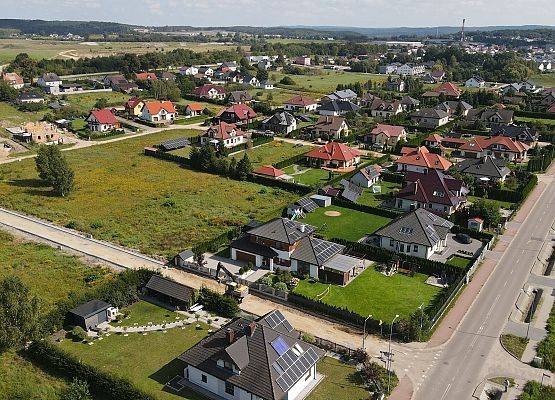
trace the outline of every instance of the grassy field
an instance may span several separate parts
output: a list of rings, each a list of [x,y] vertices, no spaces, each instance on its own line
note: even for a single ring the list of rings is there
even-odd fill
[[[32,121],[36,121],[41,119],[47,111],[33,112],[24,112],[20,111],[11,105],[0,101],[0,128],[4,128],[16,126],[26,122]]]
[[[324,72],[320,75],[289,75],[297,85],[287,88],[324,95],[336,90],[338,84],[351,84],[357,82],[365,83],[370,80],[373,82],[382,82],[386,81],[387,77],[386,75],[373,74],[322,70]],[[281,73],[270,73],[270,80],[277,83],[286,75]]]
[[[93,57],[104,56],[125,53],[143,54],[149,52],[169,51],[180,48],[201,52],[216,50],[235,50],[237,46],[208,43],[190,43],[168,42],[74,42],[50,40],[0,39],[0,63],[7,63],[14,59],[17,54],[22,53],[27,53],[33,58],[37,59],[48,58],[58,58],[65,59],[79,57]]]
[[[202,339],[207,333],[207,327],[201,324],[203,329],[195,329],[194,325],[190,325],[185,328],[168,329],[166,333],[160,332],[150,332],[145,336],[139,333],[130,333],[126,336],[119,334],[114,334],[90,345],[68,339],[59,344],[62,348],[77,357],[85,363],[96,366],[108,372],[128,379],[138,387],[158,399],[163,400],[181,399],[192,400],[205,400],[202,397],[191,392],[184,393],[183,397],[166,392],[162,390],[165,384],[179,374],[183,375],[183,364],[175,358]]]
[[[533,75],[530,79],[537,85],[540,85],[546,87],[555,87],[555,73],[547,73],[545,74],[537,74]]]
[[[447,264],[459,267],[464,268],[470,264],[471,260],[462,257],[456,256],[452,256],[447,260],[446,264]]]
[[[298,183],[310,186],[316,186],[324,184],[329,181],[329,171],[318,168],[312,168],[300,165],[294,164],[283,169],[285,173],[293,176],[296,183]]]
[[[255,168],[262,165],[272,165],[278,162],[292,157],[301,154],[305,153],[312,148],[309,146],[303,146],[297,147],[293,144],[281,141],[275,140],[274,141],[248,150],[242,151],[232,156],[238,160],[243,157],[246,152],[251,162]]]
[[[536,118],[524,117],[516,117],[514,118],[516,122],[527,122],[538,123],[546,125],[551,125],[555,126],[555,119]]]
[[[510,334],[503,334],[500,338],[502,344],[505,349],[511,354],[515,357],[520,360],[525,350],[528,343],[528,339]]]
[[[214,112],[215,116],[216,115],[225,107],[216,104],[193,100],[184,99],[180,99],[177,103],[178,104],[185,105],[193,103],[198,103],[202,105],[204,107]]]
[[[0,353],[0,400],[13,400],[17,399],[26,400],[58,400],[60,393],[67,385],[63,380],[51,376],[47,374],[33,364],[12,351]]]
[[[0,204],[5,207],[37,216],[61,225],[70,223],[78,229],[92,234],[96,238],[112,241],[151,254],[173,256],[176,252],[204,241],[251,219],[265,220],[279,214],[283,206],[297,198],[293,193],[267,188],[257,184],[236,181],[209,174],[197,172],[183,168],[174,163],[159,160],[143,155],[143,148],[168,139],[198,134],[190,130],[173,130],[95,147],[67,152],[66,157],[75,171],[75,190],[67,199],[53,196],[49,187],[45,187],[37,178],[34,159],[0,166]]]
[[[362,195],[359,198],[357,202],[360,204],[377,207],[386,199],[388,198],[393,190],[399,189],[403,186],[401,184],[383,181],[379,181],[376,185],[381,187],[381,193],[373,193],[372,188],[365,188]]]
[[[124,105],[126,101],[130,99],[130,95],[119,92],[101,92],[97,93],[72,94],[67,97],[69,103],[73,106],[79,109],[82,113],[88,114],[95,104],[99,99],[106,99],[109,107],[114,106],[119,106]]]
[[[361,315],[368,315],[372,314],[374,319],[380,319],[384,321],[390,321],[397,313],[402,317],[407,317],[415,311],[422,303],[427,304],[442,289],[425,283],[427,275],[417,273],[412,277],[400,274],[387,277],[370,266],[362,274],[357,277],[345,287],[323,283],[311,283],[307,280],[302,280],[293,292],[313,298],[322,293],[329,286],[330,292],[320,299],[325,303],[346,308]]]
[[[338,399],[361,400],[367,399],[369,395],[363,384],[355,367],[344,363],[331,357],[325,357],[317,364],[317,371],[325,376],[324,380],[319,384],[307,398],[307,400],[321,400]]]
[[[357,241],[366,235],[372,233],[389,222],[390,219],[380,216],[337,206],[332,206],[324,208],[319,208],[311,213],[307,213],[302,222],[318,227],[317,233],[322,235],[326,238],[340,238],[352,241]],[[339,216],[328,216],[325,213],[330,211],[336,211],[342,214]]]

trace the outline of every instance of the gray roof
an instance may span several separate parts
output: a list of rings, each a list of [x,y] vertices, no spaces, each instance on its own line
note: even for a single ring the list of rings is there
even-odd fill
[[[264,124],[278,125],[289,126],[295,123],[295,117],[291,114],[287,112],[278,112],[263,121],[263,125]]]
[[[495,178],[502,178],[502,177],[510,174],[510,170],[504,160],[495,158],[488,155],[482,158],[476,159],[466,159],[456,165],[456,167],[461,173],[479,176]]]
[[[268,246],[263,245],[258,243],[251,242],[248,235],[244,235],[230,243],[230,247],[250,253],[260,255],[269,258],[273,258],[278,256],[277,252]]]
[[[336,254],[327,261],[325,262],[324,267],[333,270],[342,272],[346,272],[350,271],[362,262],[361,259],[342,254]]]
[[[388,225],[377,230],[374,235],[390,238],[401,242],[417,244],[432,247],[441,240],[445,238],[454,224],[447,220],[420,207],[419,209],[403,215],[390,222]]]
[[[356,202],[362,193],[363,189],[364,188],[360,187],[353,183],[344,179],[342,179],[340,183],[343,187],[343,189],[341,193],[341,196],[346,199],[353,202]]]
[[[448,115],[445,111],[437,109],[432,109],[428,108],[426,109],[422,109],[414,112],[409,116],[414,117],[418,117],[433,118],[442,119],[446,117],[448,117]]]
[[[331,100],[343,100],[348,99],[357,98],[357,94],[353,91],[350,89],[346,89],[344,90],[340,90],[336,91],[326,96]]]
[[[168,278],[163,277],[159,275],[153,275],[150,279],[146,285],[146,288],[156,292],[184,302],[188,302],[192,300],[194,296],[194,290],[191,288],[182,284],[176,282]]]
[[[300,380],[305,373],[324,355],[323,351],[312,345],[301,340],[299,332],[293,329],[282,314],[278,311],[274,310],[258,320],[253,322],[241,318],[233,321],[215,333],[205,338],[182,354],[178,358],[189,365],[225,381],[266,400],[275,400],[282,399],[293,384]],[[216,364],[219,359],[230,359],[240,370],[239,375]],[[235,339],[231,344],[226,337],[226,331],[232,332]],[[294,353],[293,348],[301,349],[300,356]]]
[[[319,111],[331,111],[344,113],[349,112],[356,112],[360,110],[359,106],[349,101],[341,101],[334,100],[330,101],[326,101],[319,107]]]
[[[368,180],[372,180],[379,177],[380,173],[374,164],[363,168],[359,170],[355,176],[360,174]]]
[[[420,101],[409,96],[403,96],[400,102],[401,102],[402,105],[412,105],[416,106],[420,104]]]
[[[41,76],[44,81],[47,82],[51,82],[60,81],[60,79],[57,74],[53,73],[49,72],[51,73],[45,73]]]
[[[228,100],[230,101],[237,102],[252,101],[252,96],[246,91],[231,91],[229,95]]]
[[[290,258],[312,264],[312,265],[321,266],[332,257],[337,254],[342,252],[344,249],[343,245],[312,237],[306,237],[302,239]]]
[[[105,302],[101,300],[96,300],[96,299],[80,305],[73,309],[69,311],[70,313],[81,317],[86,319],[93,315],[94,315],[105,310],[111,306],[110,304]]]
[[[482,121],[488,121],[492,117],[497,115],[501,119],[501,123],[507,124],[511,122],[513,118],[514,112],[513,110],[492,108],[486,108],[482,109],[473,109],[468,112],[466,120],[472,121],[478,119]]]
[[[527,126],[507,125],[500,125],[498,126],[492,127],[491,132],[490,132],[492,136],[496,136],[501,135],[505,136],[522,141],[527,142],[534,141],[538,139],[538,133],[533,131],[532,129]]]
[[[443,110],[447,112],[449,109],[453,109],[457,111],[461,111],[470,110],[473,108],[470,104],[464,101],[456,101],[452,100],[450,101],[446,101],[436,106],[436,110],[437,109]]]
[[[315,231],[315,227],[295,221],[284,218],[276,218],[264,224],[249,231],[249,234],[284,243],[293,244],[295,243],[304,237],[310,235]]]

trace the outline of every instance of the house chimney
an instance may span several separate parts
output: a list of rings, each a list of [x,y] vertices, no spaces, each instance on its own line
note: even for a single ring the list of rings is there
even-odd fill
[[[256,323],[253,321],[245,327],[245,329],[247,336],[252,337],[256,328]]]
[[[228,328],[226,331],[226,339],[228,343],[228,344],[232,344],[234,342],[235,338],[235,331],[232,329]]]
[[[306,229],[306,225],[305,224],[301,224],[300,226],[300,230],[303,234],[304,233]]]

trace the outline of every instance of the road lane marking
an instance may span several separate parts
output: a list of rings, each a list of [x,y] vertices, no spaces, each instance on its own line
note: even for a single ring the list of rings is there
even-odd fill
[[[441,398],[441,400],[444,400],[445,399],[447,394],[450,389],[451,385],[451,383],[449,383]]]

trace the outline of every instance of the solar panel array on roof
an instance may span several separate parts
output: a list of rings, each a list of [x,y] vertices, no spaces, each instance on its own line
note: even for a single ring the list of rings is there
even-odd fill
[[[290,348],[289,346],[281,336],[278,336],[275,340],[271,342],[271,345],[279,356],[281,356],[285,354]]]
[[[182,138],[171,139],[163,142],[159,144],[160,148],[166,151],[169,151],[178,149],[183,148],[189,145],[190,145],[190,140],[184,137],[180,137]]]
[[[425,230],[428,236],[432,242],[437,243],[441,240],[440,239],[436,231],[432,226],[428,225],[426,225]]]
[[[318,361],[318,356],[312,347],[310,348],[300,356],[297,356],[291,349],[276,361],[279,366],[284,372],[277,378],[276,382],[285,393]]]
[[[314,238],[312,241],[314,251],[316,256],[320,263],[322,263],[326,261],[336,254],[342,251],[343,247],[342,245],[327,241]]]
[[[275,329],[279,327],[279,326],[283,326],[287,331],[288,332],[292,332],[293,328],[283,315],[279,310],[274,310],[266,316],[265,315],[264,319],[268,324],[270,328]]]
[[[355,202],[356,202],[362,193],[362,188],[351,182],[350,181],[342,180],[340,183],[344,188],[341,194],[341,196],[350,201]]]
[[[297,204],[301,206],[306,212],[312,212],[316,210],[319,206],[312,199],[308,198],[301,198],[301,199],[297,201]]]

